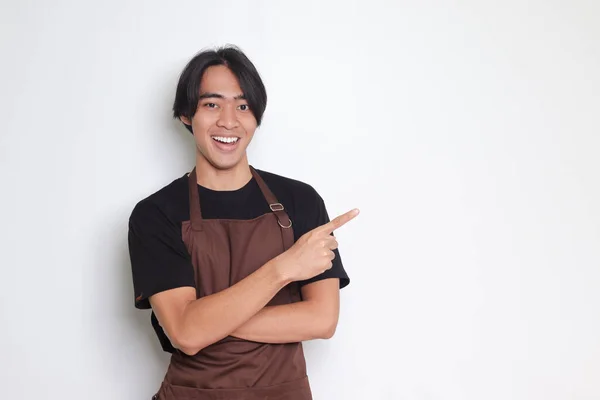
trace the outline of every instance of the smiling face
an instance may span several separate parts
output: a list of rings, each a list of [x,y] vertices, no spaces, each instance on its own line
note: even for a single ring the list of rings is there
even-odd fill
[[[207,68],[203,75],[200,86],[200,97],[197,110],[192,119],[182,116],[181,120],[192,127],[197,149],[197,158],[199,162],[206,162],[218,170],[230,170],[243,163],[247,164],[246,151],[257,127],[257,122],[244,97],[236,77],[225,65],[218,65]]]

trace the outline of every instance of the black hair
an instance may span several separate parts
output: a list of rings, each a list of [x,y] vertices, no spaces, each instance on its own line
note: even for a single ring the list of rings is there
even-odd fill
[[[248,58],[237,46],[228,45],[218,48],[201,51],[192,58],[181,73],[177,87],[173,108],[173,117],[178,119],[182,116],[192,119],[197,110],[200,94],[200,86],[203,74],[208,67],[218,65],[224,65],[236,76],[240,87],[249,107],[257,122],[257,126],[260,125],[267,101],[266,89],[258,72],[253,64]],[[185,127],[192,133],[192,127],[184,123]]]

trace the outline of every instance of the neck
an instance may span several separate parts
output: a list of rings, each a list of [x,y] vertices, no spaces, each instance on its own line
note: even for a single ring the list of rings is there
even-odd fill
[[[196,165],[197,183],[209,189],[219,191],[229,191],[239,189],[245,185],[251,180],[252,176],[246,154],[238,164],[228,169],[219,169],[215,167],[210,163],[201,155],[197,155],[196,160]]]

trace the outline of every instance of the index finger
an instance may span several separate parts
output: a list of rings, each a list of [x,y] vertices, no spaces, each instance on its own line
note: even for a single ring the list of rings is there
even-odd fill
[[[318,233],[323,233],[330,234],[344,225],[354,218],[359,214],[359,209],[354,209],[347,212],[335,218],[329,222],[317,228]]]

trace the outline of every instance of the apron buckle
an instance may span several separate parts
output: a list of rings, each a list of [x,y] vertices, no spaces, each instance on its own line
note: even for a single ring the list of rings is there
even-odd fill
[[[282,211],[284,210],[284,206],[280,203],[274,203],[269,205],[271,210],[274,212],[278,211]]]

